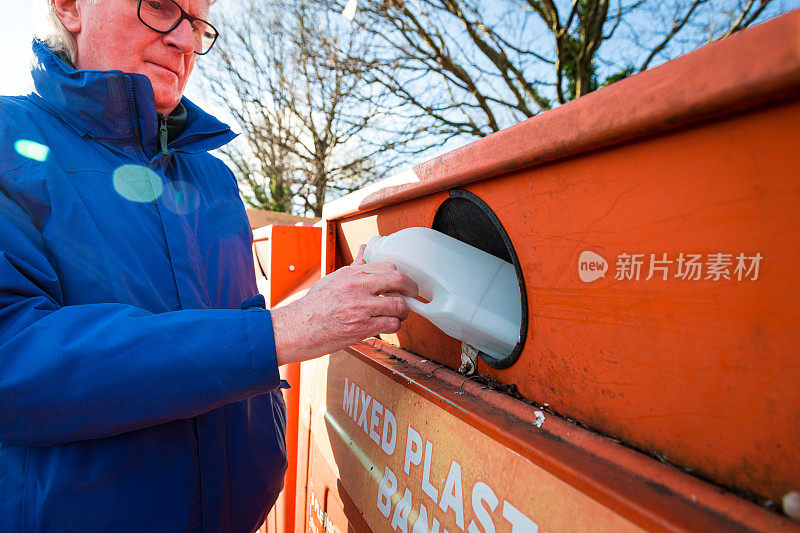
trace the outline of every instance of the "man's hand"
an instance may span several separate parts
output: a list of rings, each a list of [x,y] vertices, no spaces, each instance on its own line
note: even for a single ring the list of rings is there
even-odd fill
[[[302,298],[283,307],[271,310],[278,365],[310,359],[342,349],[349,345],[380,333],[393,333],[399,331],[401,322],[408,316],[408,307],[401,295],[412,297],[418,296],[418,288],[415,282],[397,270],[394,265],[384,262],[366,264],[363,259],[364,245],[362,245],[354,262],[322,278]]]

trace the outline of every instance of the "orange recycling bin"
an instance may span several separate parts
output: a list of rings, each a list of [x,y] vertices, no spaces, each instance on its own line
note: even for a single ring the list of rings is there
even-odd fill
[[[253,228],[253,252],[256,278],[260,292],[264,295],[268,306],[273,308],[302,294],[320,277],[320,265],[322,232],[320,227],[275,224]],[[303,484],[298,485],[298,435],[302,434],[299,429],[301,364],[291,364],[280,367],[281,378],[292,384],[292,388],[283,390],[287,411],[286,449],[289,465],[284,483],[284,489],[265,523],[260,529],[262,533],[295,531],[295,501],[304,499]],[[251,213],[251,220],[257,221],[268,217],[260,213]]]
[[[398,334],[369,340],[303,366],[299,379],[297,456],[293,531],[515,532],[546,531],[800,531],[800,525],[782,514],[782,501],[800,489],[800,285],[800,12],[795,11],[571,102],[326,205],[322,257],[323,274],[350,263],[362,242],[412,226],[432,227],[515,264],[524,316],[517,348],[503,360],[480,355],[475,376],[461,375],[461,345],[413,313]]]
[[[256,277],[260,290],[265,297],[268,307],[273,307],[290,296],[308,288],[320,277],[320,256],[321,228],[311,226],[267,225],[253,230],[253,247]]]

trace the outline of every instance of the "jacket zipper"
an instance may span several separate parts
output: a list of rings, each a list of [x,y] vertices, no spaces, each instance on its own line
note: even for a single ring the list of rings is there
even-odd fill
[[[137,140],[137,146],[145,160],[148,159],[144,149],[141,137],[139,119],[132,82],[126,77],[126,81],[129,97],[129,101],[131,105],[133,116],[134,133]]]
[[[168,135],[167,122],[166,117],[159,113],[158,115],[159,133],[159,144],[160,152],[165,155],[169,153],[167,148],[168,140]]]

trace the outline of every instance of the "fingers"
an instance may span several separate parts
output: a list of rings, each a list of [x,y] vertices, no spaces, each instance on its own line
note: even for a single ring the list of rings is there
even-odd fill
[[[410,297],[416,297],[419,293],[419,289],[417,285],[411,278],[397,270],[396,266],[389,262],[363,263],[363,250],[360,249],[356,259],[351,266],[356,267],[353,272],[364,274],[368,274],[368,276],[360,278],[362,282],[367,283],[372,294],[398,293]],[[362,264],[355,263],[361,258]]]
[[[396,293],[411,297],[417,297],[419,293],[419,289],[416,283],[408,276],[396,270],[391,270],[372,276],[375,278],[372,287],[374,294]]]
[[[380,317],[375,317],[371,320],[371,324],[373,327],[374,335],[383,333],[385,334],[396,333],[400,330],[401,324],[401,320],[396,317],[378,316]]]
[[[388,317],[396,317],[403,321],[408,317],[409,309],[406,300],[399,296],[391,296],[387,295],[380,297],[374,298],[371,303],[370,310],[370,314],[375,317],[383,316]]]
[[[357,253],[357,255],[355,259],[352,264],[353,265],[361,265],[366,264],[365,260],[363,258],[366,246],[365,244],[361,244]]]
[[[372,273],[386,271],[397,270],[397,268],[394,264],[387,262],[383,262],[366,263],[362,263],[364,271]]]

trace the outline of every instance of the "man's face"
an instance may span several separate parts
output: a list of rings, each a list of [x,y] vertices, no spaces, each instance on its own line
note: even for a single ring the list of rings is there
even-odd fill
[[[142,74],[148,77],[153,87],[157,112],[167,114],[175,108],[180,100],[195,61],[193,33],[189,20],[183,20],[178,27],[168,34],[161,34],[145,26],[137,16],[137,0],[76,0],[80,14],[80,29],[76,34],[78,45],[76,64],[77,69],[104,70],[120,70],[124,72]],[[208,19],[208,0],[177,0],[178,4],[192,16]]]

